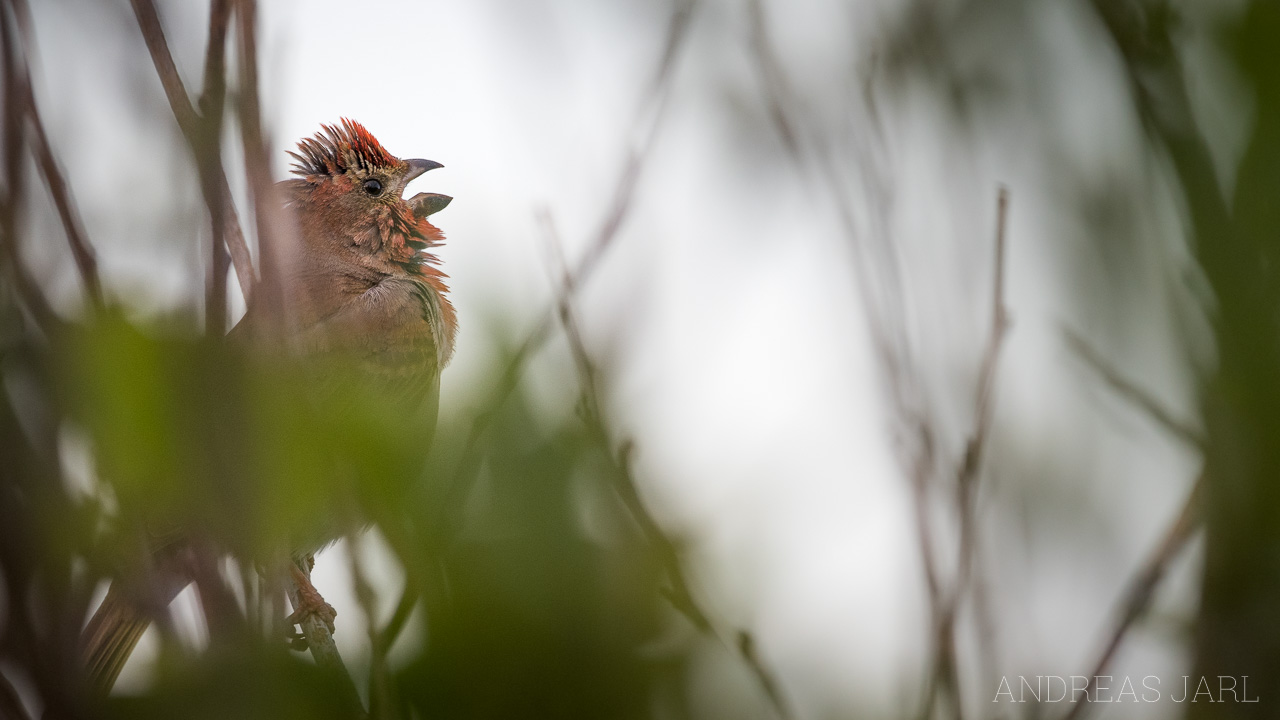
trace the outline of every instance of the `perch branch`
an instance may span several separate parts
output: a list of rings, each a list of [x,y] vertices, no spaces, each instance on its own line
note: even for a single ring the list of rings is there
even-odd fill
[[[306,614],[299,623],[308,646],[318,666],[328,671],[334,681],[340,683],[342,692],[352,710],[358,713],[358,717],[366,717],[356,688],[339,653],[331,631],[324,621],[314,614]],[[295,611],[303,606],[299,584],[291,572],[287,589],[288,597]],[[298,556],[292,560],[305,578],[310,579],[311,570],[308,557]]]

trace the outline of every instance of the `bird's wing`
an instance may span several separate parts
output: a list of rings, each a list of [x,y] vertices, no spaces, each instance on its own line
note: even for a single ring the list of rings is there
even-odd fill
[[[443,357],[441,349],[444,343],[439,297],[429,286],[408,278],[387,278],[346,303],[334,312],[307,327],[299,329],[293,339],[295,348],[305,357],[323,358],[349,368],[363,389],[392,399],[392,403],[414,414],[429,414],[433,425]]]

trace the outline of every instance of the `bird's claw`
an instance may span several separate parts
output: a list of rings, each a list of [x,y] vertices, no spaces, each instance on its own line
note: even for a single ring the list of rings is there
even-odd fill
[[[307,577],[299,568],[293,567],[293,575],[297,588],[298,604],[294,612],[285,619],[288,626],[299,625],[310,617],[314,617],[323,621],[331,633],[335,631],[336,610],[326,602]]]

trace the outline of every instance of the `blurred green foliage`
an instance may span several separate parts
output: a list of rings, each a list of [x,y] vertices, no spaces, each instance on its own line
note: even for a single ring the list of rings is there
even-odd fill
[[[351,717],[337,681],[278,639],[264,636],[253,598],[241,595],[238,614],[220,620],[206,652],[193,652],[165,630],[157,680],[144,694],[95,702],[81,692],[76,639],[95,587],[121,572],[140,572],[157,546],[195,541],[250,568],[269,567],[272,557],[377,523],[425,611],[426,641],[389,671],[373,702],[377,717],[650,717],[660,697],[680,695],[688,642],[653,654],[642,649],[682,620],[662,597],[668,570],[614,493],[619,471],[600,431],[577,418],[552,423],[526,404],[518,387],[507,399],[479,408],[485,430],[476,433],[475,416],[441,418],[434,449],[422,426],[386,409],[391,401],[340,365],[248,356],[221,340],[141,326],[110,312],[97,321],[64,328],[47,340],[27,334],[11,336],[0,360],[9,379],[3,400],[0,561],[5,591],[2,653],[33,704],[65,717]],[[88,492],[63,479],[66,429],[89,438],[96,484]],[[14,414],[35,416],[44,425],[35,433]],[[318,376],[339,390],[318,396]],[[386,664],[386,647],[374,647],[374,664]],[[220,574],[199,582],[227,582]]]

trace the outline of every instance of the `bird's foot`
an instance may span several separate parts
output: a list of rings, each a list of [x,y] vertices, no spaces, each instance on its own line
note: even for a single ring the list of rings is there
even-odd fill
[[[289,626],[298,625],[310,617],[315,617],[323,621],[331,633],[335,630],[336,610],[326,602],[304,572],[296,566],[292,566],[291,571],[298,590],[298,605],[293,613],[286,618],[286,622]],[[297,638],[290,636],[293,643],[297,646]]]

